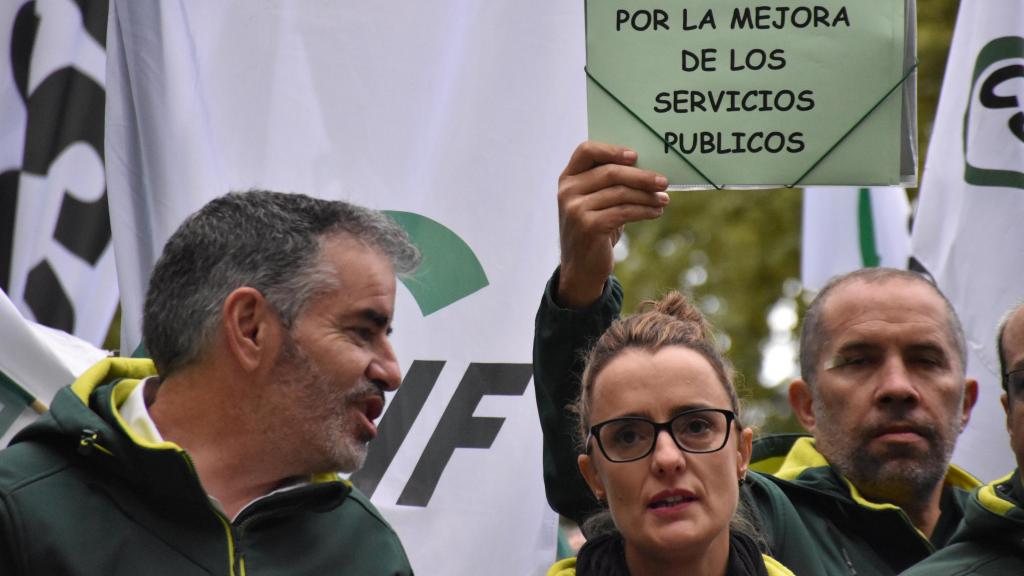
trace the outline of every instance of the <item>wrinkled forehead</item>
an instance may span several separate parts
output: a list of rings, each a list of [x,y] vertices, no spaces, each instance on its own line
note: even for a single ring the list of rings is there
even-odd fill
[[[947,307],[942,297],[927,282],[902,279],[891,279],[876,282],[856,281],[836,288],[825,304],[822,315],[827,351],[853,344],[885,346],[912,346],[929,345],[942,347],[946,353],[955,358],[958,354]]]

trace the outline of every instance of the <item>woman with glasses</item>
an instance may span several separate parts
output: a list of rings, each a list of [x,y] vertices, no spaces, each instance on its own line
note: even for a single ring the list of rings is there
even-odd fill
[[[577,465],[597,499],[608,507],[606,511],[587,521],[586,533],[592,535],[576,557],[557,562],[548,572],[548,576],[644,576],[682,574],[698,576],[771,576],[792,575],[785,567],[759,551],[754,526],[736,512],[751,453],[752,431],[740,425],[738,400],[728,369],[713,344],[709,327],[700,313],[677,292],[671,292],[647,311],[615,322],[601,337],[587,357],[580,395],[575,407],[580,421],[581,452]]]

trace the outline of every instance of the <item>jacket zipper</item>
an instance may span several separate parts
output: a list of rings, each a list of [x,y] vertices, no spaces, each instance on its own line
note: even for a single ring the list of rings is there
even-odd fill
[[[210,509],[220,521],[224,528],[228,546],[229,576],[246,576],[244,561],[240,549],[236,546],[234,534],[230,520],[219,510],[210,503]],[[186,452],[181,452],[181,456],[186,463],[193,477],[199,482],[198,475],[195,470],[193,462]],[[239,572],[236,574],[235,566],[239,566]]]
[[[90,454],[93,450],[97,450],[109,456],[114,456],[111,451],[98,443],[99,431],[87,428],[82,430],[77,450],[79,454],[86,456]]]
[[[230,576],[244,576],[244,561],[242,563],[240,551],[236,548],[232,529],[230,523],[223,514],[213,508],[213,510],[221,522],[225,530],[228,545],[229,565],[229,572]],[[236,575],[235,568],[236,564],[240,566],[241,570],[240,574]]]
[[[839,548],[851,576],[856,576],[858,573],[847,550],[843,545],[841,536],[835,526],[830,520],[826,520],[826,524],[828,529]]]

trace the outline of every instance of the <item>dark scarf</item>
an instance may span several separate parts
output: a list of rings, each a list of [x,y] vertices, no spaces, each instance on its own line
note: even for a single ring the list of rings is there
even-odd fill
[[[603,535],[589,540],[580,550],[577,557],[576,570],[577,576],[628,576],[629,572],[626,564],[623,538],[617,533]],[[726,576],[768,576],[761,554],[753,540],[744,534],[731,531],[729,553]]]

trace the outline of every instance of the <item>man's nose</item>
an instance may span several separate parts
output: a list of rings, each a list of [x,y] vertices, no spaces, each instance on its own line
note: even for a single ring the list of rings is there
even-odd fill
[[[397,359],[393,349],[389,341],[385,340],[381,345],[379,351],[368,367],[366,376],[372,381],[377,383],[386,391],[393,391],[398,389],[401,383],[401,374]]]
[[[886,358],[879,376],[876,394],[876,401],[885,404],[916,404],[919,399],[919,393],[911,373],[903,359],[899,357]]]

